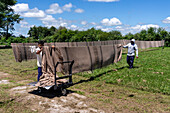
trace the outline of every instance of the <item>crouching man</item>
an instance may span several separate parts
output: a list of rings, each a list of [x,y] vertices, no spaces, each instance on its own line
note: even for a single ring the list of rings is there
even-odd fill
[[[138,47],[135,43],[135,39],[132,39],[130,44],[129,42],[127,45],[123,46],[123,48],[128,48],[127,58],[127,62],[129,66],[129,69],[133,68],[133,64],[135,56],[135,50],[136,52],[136,58],[138,58]]]

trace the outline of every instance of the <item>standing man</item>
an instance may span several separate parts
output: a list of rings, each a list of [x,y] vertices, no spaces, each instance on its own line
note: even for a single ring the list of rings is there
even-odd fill
[[[138,48],[136,44],[135,43],[135,39],[132,39],[130,44],[129,42],[127,45],[123,46],[123,48],[128,48],[127,58],[127,62],[129,66],[129,69],[133,68],[133,64],[135,56],[135,50],[136,52],[136,58],[138,58]]]
[[[40,77],[42,74],[42,52],[44,44],[44,42],[40,40],[38,43],[38,48],[36,49],[37,59],[38,73],[37,81],[39,81]]]

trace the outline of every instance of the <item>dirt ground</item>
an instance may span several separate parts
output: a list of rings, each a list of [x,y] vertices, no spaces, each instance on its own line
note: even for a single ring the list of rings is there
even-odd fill
[[[125,90],[118,89],[114,88],[112,88],[105,90],[103,89],[101,93],[94,93],[98,90],[95,89],[91,90],[93,86],[89,86],[90,89],[84,89],[80,90],[81,88],[80,86],[79,90],[86,93],[82,95],[78,94],[71,90],[67,90],[67,96],[63,96],[58,93],[59,92],[51,91],[44,91],[43,93],[39,94],[37,90],[37,87],[33,86],[29,86],[28,83],[34,81],[28,80],[17,81],[17,83],[9,82],[11,81],[4,79],[6,78],[12,76],[6,73],[0,72],[0,85],[6,85],[10,86],[11,85],[15,87],[7,88],[7,90],[6,90],[10,96],[14,102],[20,103],[25,107],[31,110],[31,112],[46,113],[141,113],[145,112],[156,113],[156,112],[163,113],[169,113],[170,111],[170,106],[166,104],[170,102],[169,101],[161,95],[157,94],[145,93],[134,93],[128,92]],[[102,84],[97,84],[97,87],[103,87]],[[0,113],[5,113],[5,111],[4,111],[0,108]],[[25,84],[20,86],[15,86],[15,84]]]
[[[52,91],[44,91],[44,92],[39,94],[36,86],[32,86],[26,85],[24,86],[20,86],[14,87],[10,89],[8,91],[11,97],[13,97],[17,96],[15,99],[15,102],[19,102],[21,103],[32,110],[32,111],[44,113],[105,113],[104,111],[99,109],[93,108],[89,106],[87,100],[88,100],[87,97],[76,93],[70,92],[72,91],[67,90],[67,96],[63,96],[56,92]],[[10,80],[2,80],[4,79],[0,80],[0,84],[15,84],[8,81]],[[3,77],[11,76],[10,75],[6,73],[0,72],[1,79]],[[29,82],[26,80],[22,81],[17,82],[20,83]],[[20,95],[18,96],[16,95]]]

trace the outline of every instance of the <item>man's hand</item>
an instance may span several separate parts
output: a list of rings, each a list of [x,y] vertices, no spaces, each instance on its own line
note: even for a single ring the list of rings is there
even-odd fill
[[[135,57],[138,58],[138,56]]]
[[[55,47],[54,45],[51,46],[53,50]]]
[[[43,46],[40,50],[41,52],[43,50]]]
[[[38,51],[37,50],[36,54],[40,54],[41,51],[43,51],[43,47]]]

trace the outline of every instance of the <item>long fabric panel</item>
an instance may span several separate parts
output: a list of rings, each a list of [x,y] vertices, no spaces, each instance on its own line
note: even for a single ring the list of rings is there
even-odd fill
[[[63,57],[64,61],[70,61],[74,60],[75,62],[73,66],[73,73],[81,72],[86,71],[93,70],[99,68],[101,68],[108,65],[112,63],[116,63],[116,62],[120,61],[122,55],[122,51],[120,43],[119,45],[111,45],[103,46],[105,45],[99,46],[93,46],[75,47],[60,47],[59,50],[60,50]],[[65,69],[65,73],[68,69],[68,65],[64,65]]]
[[[121,44],[117,44],[119,45],[111,45],[93,46],[74,47],[56,47],[56,50],[59,50],[61,53],[62,59],[65,61],[70,61],[74,60],[75,62],[73,66],[73,73],[92,70],[99,68],[101,68],[115,62],[118,62],[121,58],[122,53]],[[12,44],[16,46],[13,47],[15,58],[16,56],[16,60],[20,61],[25,60],[36,58],[36,56],[35,51],[31,50],[33,49],[31,48],[35,46],[26,46],[19,44],[17,47],[15,44]],[[47,46],[44,46],[43,56],[44,58],[44,55],[49,58],[51,57],[49,56],[50,54],[52,58],[52,55],[56,56],[56,55],[52,53],[55,53],[55,49],[48,49],[46,48],[51,48]],[[52,62],[51,60],[47,60],[50,65],[53,63],[55,64],[57,62],[53,62],[58,60],[54,58],[53,57],[54,61]],[[63,66],[66,67],[65,72],[68,70],[68,66],[67,65]],[[48,51],[50,52],[47,52]]]
[[[72,68],[72,72],[75,73],[87,71],[96,69],[104,67],[117,62],[121,60],[122,56],[122,45],[125,45],[131,41],[129,40],[113,40],[109,41],[104,41],[84,42],[70,42],[64,43],[66,42],[58,43],[45,43],[45,46],[43,47],[43,51],[42,68],[43,74],[40,78],[40,80],[37,85],[38,86],[42,87],[46,86],[50,86],[54,85],[54,77],[55,73],[54,68],[57,62],[67,61],[71,61],[74,60],[74,64]],[[16,61],[19,62],[24,61],[22,60],[36,59],[36,55],[35,50],[39,44],[35,43],[11,43],[12,47]],[[165,43],[162,41],[136,41],[136,43],[140,49],[141,48],[158,47],[163,45]],[[65,74],[68,73],[69,65],[67,64],[61,64],[57,67],[56,72],[61,72]],[[57,84],[68,81],[65,79],[59,79],[61,80],[57,80]],[[50,47],[54,44],[55,48]]]
[[[23,60],[36,59],[36,55],[34,51],[35,49],[38,45],[37,43],[12,43],[11,45],[13,49],[14,55],[17,62],[21,62]],[[88,47],[95,46],[110,45],[115,46],[113,45],[120,44],[125,45],[131,42],[129,41],[131,40],[111,40],[107,41],[101,41],[85,42],[61,42],[49,43],[45,43],[45,46],[50,46],[54,45],[56,47],[83,47],[90,46]],[[164,46],[164,41],[138,41],[134,42],[138,45],[138,48],[144,49],[152,47],[159,47]]]
[[[13,51],[14,55],[17,62],[22,62],[23,60],[36,59],[37,58],[36,55],[35,50],[38,45],[37,43],[13,43],[11,44]]]

